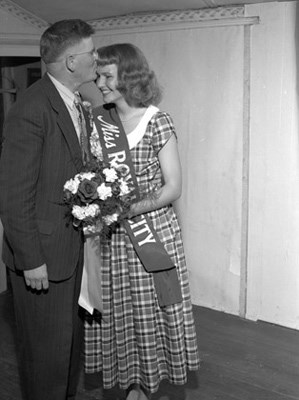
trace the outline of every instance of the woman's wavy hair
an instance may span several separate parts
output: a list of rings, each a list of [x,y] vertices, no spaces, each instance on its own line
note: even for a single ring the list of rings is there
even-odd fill
[[[132,44],[128,43],[120,43],[103,47],[102,47],[97,50],[98,54],[98,66],[103,66],[112,64],[116,64],[118,69],[118,84],[117,88],[129,105],[136,107],[147,107],[150,105],[156,105],[161,101],[162,93],[161,89],[158,83],[154,72],[150,70],[149,65],[144,55],[140,49]]]

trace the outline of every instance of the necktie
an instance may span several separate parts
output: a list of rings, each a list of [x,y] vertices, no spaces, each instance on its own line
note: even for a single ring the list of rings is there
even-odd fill
[[[80,100],[77,95],[74,103],[78,113],[78,121],[80,133],[80,138],[79,136],[82,153],[82,158],[84,166],[87,162],[89,162],[90,161],[89,152],[88,137],[86,127],[86,123]]]

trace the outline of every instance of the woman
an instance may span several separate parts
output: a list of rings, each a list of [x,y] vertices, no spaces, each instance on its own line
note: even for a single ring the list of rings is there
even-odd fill
[[[131,207],[127,223],[121,223],[106,241],[101,244],[101,261],[103,304],[102,319],[100,323],[95,321],[86,324],[86,373],[92,373],[102,370],[104,388],[111,388],[118,383],[121,388],[127,390],[127,400],[149,399],[151,393],[157,392],[161,379],[167,379],[174,384],[182,384],[186,382],[187,368],[194,371],[199,365],[196,335],[193,318],[188,279],[180,230],[175,212],[171,203],[180,197],[181,191],[181,171],[175,130],[170,116],[154,106],[160,101],[161,93],[154,74],[150,69],[144,56],[138,48],[130,44],[122,43],[98,49],[98,74],[97,85],[102,94],[104,102],[114,109],[120,120],[120,134],[128,139],[129,151],[139,192],[138,200]],[[176,268],[164,270],[158,266],[156,272],[149,272],[143,267],[146,263],[138,252],[134,237],[151,228],[153,233],[148,234],[147,238],[156,233],[165,250],[165,254]],[[105,123],[105,128],[99,136],[109,142],[109,147],[113,147],[110,134],[118,131],[111,121]],[[178,281],[178,293],[176,289],[165,300],[163,287],[170,282],[175,286]],[[141,225],[143,218],[152,226]],[[117,158],[110,154],[109,158],[115,162]],[[149,261],[153,260],[154,254],[150,252]],[[107,134],[107,130],[110,125],[112,131]],[[128,232],[136,226],[135,232]]]

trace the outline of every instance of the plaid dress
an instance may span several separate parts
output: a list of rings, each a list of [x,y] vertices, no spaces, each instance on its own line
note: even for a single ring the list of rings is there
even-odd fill
[[[157,392],[161,379],[167,379],[174,384],[184,384],[187,379],[187,369],[194,370],[199,367],[199,361],[188,279],[180,228],[173,207],[170,205],[148,213],[148,214],[161,241],[176,266],[181,286],[183,302],[160,309],[157,300],[152,275],[146,272],[136,254],[124,227],[121,224],[108,240],[101,243],[101,266],[103,310],[101,321],[87,320],[85,324],[85,372],[90,373],[102,371],[104,388],[108,389],[117,384],[124,390],[134,383],[138,383],[151,392]],[[142,196],[162,186],[162,177],[158,157],[159,152],[175,132],[170,116],[159,111],[151,118],[141,141],[131,150],[131,154]]]

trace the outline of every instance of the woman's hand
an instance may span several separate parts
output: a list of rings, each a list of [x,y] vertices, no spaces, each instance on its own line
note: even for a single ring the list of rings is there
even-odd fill
[[[158,155],[164,183],[163,186],[150,194],[145,198],[132,205],[128,217],[129,219],[134,216],[161,208],[171,203],[179,198],[181,194],[182,183],[181,168],[177,145],[177,141],[175,135],[172,135],[168,141],[160,151]]]

